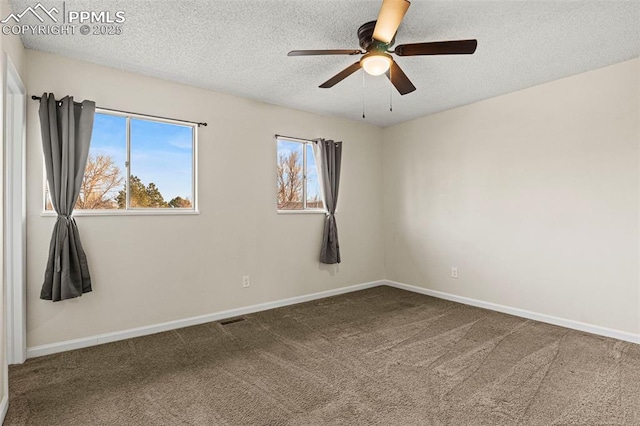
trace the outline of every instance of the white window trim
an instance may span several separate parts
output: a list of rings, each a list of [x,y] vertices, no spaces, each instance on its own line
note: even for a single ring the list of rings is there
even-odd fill
[[[295,210],[284,210],[278,209],[276,214],[321,214],[326,215],[328,211],[321,209],[317,209]]]
[[[306,208],[307,198],[307,145],[310,145],[315,142],[301,139],[288,138],[283,136],[276,137],[276,161],[278,161],[277,150],[277,142],[282,140],[283,141],[299,143],[304,146],[303,150],[303,201],[304,209],[277,209],[277,193],[276,196],[276,204],[277,214],[327,214],[326,206],[322,209],[312,208]],[[320,179],[319,172],[318,170],[318,179]]]
[[[143,216],[186,215],[199,215],[201,212],[190,209],[177,209],[173,208],[161,209],[132,209],[128,210],[120,209],[86,210],[74,209],[72,216],[74,217],[109,216]],[[46,210],[39,215],[42,217],[57,217],[57,213],[52,210]]]
[[[154,121],[194,128],[193,129],[192,181],[192,208],[167,208],[163,209],[153,208],[131,208],[129,205],[129,194],[127,191],[126,209],[74,209],[72,216],[116,216],[161,215],[197,215],[200,213],[198,207],[198,175],[197,171],[198,145],[198,124],[179,121],[163,118],[158,118],[132,113],[123,113],[115,111],[102,109],[96,106],[95,112],[101,114],[117,116],[128,118],[135,118],[148,121]],[[41,217],[57,217],[55,210],[46,210],[47,198],[47,179],[43,153],[43,199]],[[126,172],[125,180],[127,189],[129,187],[130,171],[130,120],[126,120]]]

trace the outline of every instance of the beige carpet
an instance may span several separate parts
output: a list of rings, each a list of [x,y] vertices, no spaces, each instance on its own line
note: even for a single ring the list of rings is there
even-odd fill
[[[377,288],[246,316],[246,320],[225,325],[215,323],[29,360],[23,365],[10,367],[10,408],[4,425],[467,425],[640,425],[640,346],[385,287]]]

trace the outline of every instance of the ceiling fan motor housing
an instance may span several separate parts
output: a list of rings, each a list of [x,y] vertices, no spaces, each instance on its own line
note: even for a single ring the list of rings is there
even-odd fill
[[[368,52],[374,51],[378,51],[385,52],[394,44],[395,40],[395,35],[389,44],[384,43],[373,39],[373,35],[376,24],[377,21],[371,21],[364,24],[358,29],[357,33],[360,47]]]

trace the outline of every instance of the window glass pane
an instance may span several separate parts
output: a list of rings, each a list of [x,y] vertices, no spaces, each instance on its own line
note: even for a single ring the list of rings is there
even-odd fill
[[[317,168],[313,151],[313,144],[305,144],[307,151],[307,209],[320,209],[324,208],[321,195],[320,185],[319,185]]]
[[[193,127],[132,118],[130,122],[130,208],[193,208],[192,194],[193,190]]]
[[[278,191],[277,198],[277,203],[278,209],[289,210],[299,210],[304,208],[303,203],[303,149],[305,145],[301,143],[282,140],[278,140],[277,145],[277,187]]]
[[[97,209],[122,209],[126,206],[118,202],[120,193],[124,193],[126,169],[126,118],[107,114],[95,113],[91,143],[80,194],[74,209],[92,210]],[[46,199],[46,210],[52,210],[49,189],[47,184]]]
[[[89,154],[87,164],[79,198],[76,204],[76,209],[115,209],[126,207],[117,203],[118,193],[125,191],[126,164],[126,118],[118,116],[96,113],[95,115]]]
[[[53,208],[50,196],[49,187],[48,182],[46,183],[45,194],[45,210],[53,210]]]

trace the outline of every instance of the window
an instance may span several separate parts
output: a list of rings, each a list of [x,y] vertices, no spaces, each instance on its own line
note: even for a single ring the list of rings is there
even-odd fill
[[[131,114],[119,114],[103,112],[98,109],[95,116],[89,155],[80,194],[74,210],[113,212],[129,211],[146,212],[159,211],[172,212],[195,212],[195,177],[196,125],[185,124],[168,121],[145,118]],[[47,188],[45,209],[53,211]]]
[[[324,208],[312,142],[296,141],[283,138],[277,138],[277,206],[278,210],[300,211],[304,210],[317,211],[324,211]]]

